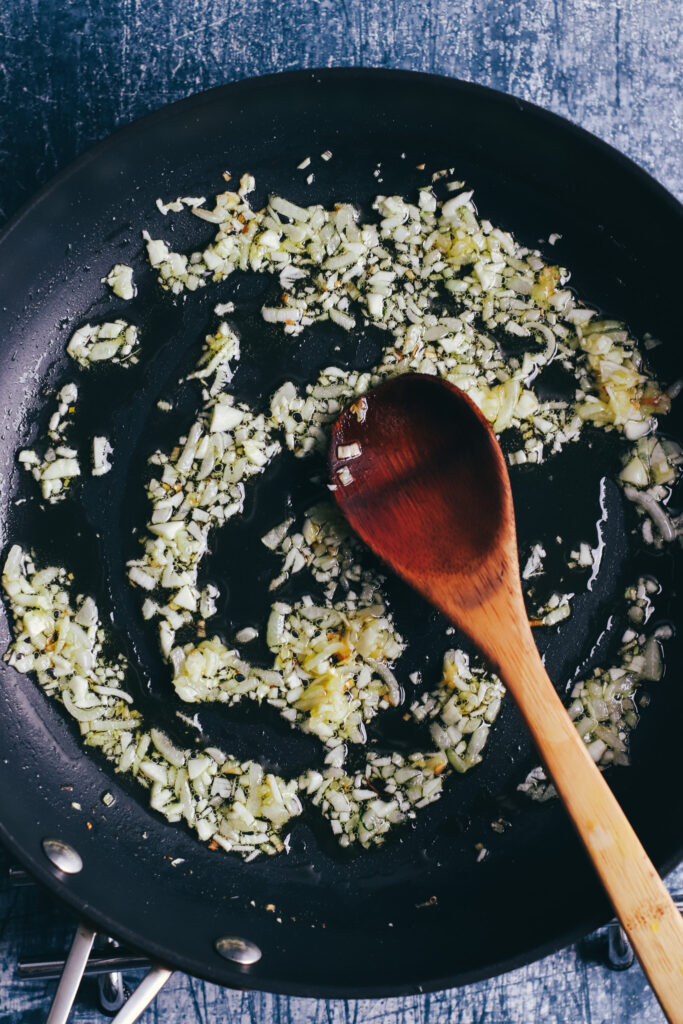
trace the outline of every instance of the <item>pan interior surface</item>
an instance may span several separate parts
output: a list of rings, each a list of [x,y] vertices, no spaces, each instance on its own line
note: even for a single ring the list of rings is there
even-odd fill
[[[158,654],[141,627],[138,602],[125,585],[125,567],[146,514],[140,486],[149,454],[189,423],[193,408],[178,406],[170,429],[155,405],[194,364],[216,302],[236,301],[235,325],[243,344],[240,387],[254,402],[287,379],[304,380],[334,360],[348,366],[357,358],[342,330],[322,323],[295,340],[260,319],[260,306],[278,287],[272,278],[239,276],[181,299],[162,297],[145,265],[141,231],[147,227],[182,251],[210,237],[205,225],[160,218],[155,200],[223,191],[222,172],[256,176],[255,209],[274,191],[302,205],[349,200],[367,213],[376,193],[410,195],[443,167],[473,188],[479,213],[572,272],[572,286],[587,303],[664,342],[652,352],[652,369],[666,383],[683,376],[679,347],[680,303],[674,284],[681,207],[647,176],[596,139],[535,108],[476,86],[410,73],[348,70],[285,75],[226,86],[164,109],[110,138],[67,170],[13,222],[0,240],[2,344],[0,348],[0,494],[4,546],[19,539],[74,570],[82,589],[98,594],[128,641],[158,719],[176,730],[175,704]],[[376,850],[341,852],[313,816],[295,822],[289,854],[248,863],[209,849],[180,826],[170,826],[148,807],[146,793],[84,750],[67,715],[43,697],[32,680],[0,665],[0,836],[28,868],[95,924],[160,960],[220,983],[298,994],[374,996],[445,987],[493,974],[556,948],[609,916],[605,898],[559,804],[530,805],[515,790],[537,758],[514,707],[506,701],[482,764],[449,786],[443,798]],[[138,323],[145,340],[142,362],[115,391],[108,377],[94,377],[86,400],[89,428],[110,437],[118,457],[109,476],[83,488],[82,500],[50,509],[49,532],[32,503],[17,504],[16,450],[23,446],[48,389],[66,378],[65,343],[76,326],[114,313]],[[675,637],[667,648],[665,679],[650,689],[651,702],[632,738],[632,766],[609,772],[609,780],[658,868],[672,866],[681,855],[681,823],[670,801],[683,780],[679,756],[683,693],[676,685],[682,650]],[[564,685],[597,654],[592,650],[618,597],[635,572],[655,574],[669,596],[658,616],[679,623],[678,553],[656,556],[637,549],[626,566],[627,524],[619,495],[611,493],[601,578],[570,621],[538,637],[551,675]],[[232,628],[257,609],[269,567],[256,538],[287,515],[287,499],[305,508],[309,482],[290,459],[257,483],[241,518],[217,537],[210,570],[229,596],[227,622]],[[550,466],[542,487],[528,474],[512,479],[520,534],[580,536],[598,518],[601,466],[597,460],[570,450]],[[211,742],[291,774],[308,765],[316,744],[252,710],[219,708],[202,711],[202,727]],[[389,589],[399,622],[417,638],[413,656],[427,666],[444,651],[443,620],[396,584]],[[44,837],[60,838],[76,848],[85,864],[79,875],[55,877],[40,848]],[[116,261],[134,266],[141,288],[133,302],[115,304],[100,282]],[[227,963],[213,947],[222,936],[240,936],[256,943],[264,955],[249,969]],[[333,159],[316,162],[312,184],[296,165],[329,149]],[[683,436],[675,403],[664,429]],[[0,628],[3,651],[10,637],[4,612]],[[490,828],[501,817],[512,824],[501,833]]]

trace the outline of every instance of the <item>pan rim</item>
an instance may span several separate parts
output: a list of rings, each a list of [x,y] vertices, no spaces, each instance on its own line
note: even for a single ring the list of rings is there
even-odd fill
[[[492,87],[446,75],[400,68],[389,68],[371,65],[326,68],[302,68],[239,79],[221,84],[164,105],[117,127],[102,139],[90,145],[55,174],[19,207],[0,228],[0,246],[4,245],[22,220],[50,196],[53,191],[77,172],[130,134],[135,134],[148,123],[160,121],[176,114],[210,102],[228,90],[233,94],[256,87],[267,87],[274,83],[296,82],[320,77],[330,80],[361,76],[418,81],[487,97],[494,102],[513,107],[556,126],[589,144],[604,155],[616,161],[657,195],[659,199],[670,205],[673,212],[683,218],[683,204],[660,182],[634,160],[589,130],[564,117],[537,104]]]
[[[216,102],[220,98],[230,103],[255,90],[278,88],[304,82],[333,84],[354,79],[384,79],[452,90],[463,96],[477,95],[502,108],[515,108],[525,116],[553,126],[617,165],[631,178],[636,188],[645,189],[669,210],[672,216],[683,221],[683,205],[662,185],[638,164],[592,133],[561,116],[531,103],[495,89],[443,75],[399,69],[352,66],[314,69],[300,69],[228,82],[159,108],[119,128],[86,150],[51,179],[12,216],[0,231],[0,250],[9,243],[15,230],[66,182],[127,138],[136,136],[150,123],[157,124]],[[332,985],[310,985],[273,978],[258,978],[257,989],[286,995],[328,998],[375,998],[428,992],[471,983],[526,965],[571,943],[608,920],[605,912],[597,912],[579,926],[556,936],[550,941],[481,969],[428,979],[423,985],[403,984],[355,986],[352,990]],[[0,839],[15,857],[42,883],[81,917],[159,960],[169,962],[180,969],[224,985],[227,971],[214,969],[208,961],[203,971],[197,972],[197,964],[182,956],[168,956],[168,950],[150,943],[140,948],[135,934],[89,904],[83,914],[83,900],[74,893],[37,858],[24,848],[0,821]],[[680,847],[672,857],[656,866],[665,874],[683,859],[683,837]],[[242,987],[249,979],[248,975],[235,973],[233,983]]]

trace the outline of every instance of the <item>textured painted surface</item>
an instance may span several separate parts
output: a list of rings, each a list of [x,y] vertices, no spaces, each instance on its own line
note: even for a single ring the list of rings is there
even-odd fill
[[[548,0],[318,0],[64,0],[3,0],[0,10],[0,216],[7,216],[40,185],[85,147],[136,116],[198,90],[245,76],[301,67],[359,64],[404,67],[452,75],[505,90],[565,115],[627,153],[678,195],[683,195],[683,172],[680,159],[683,116],[680,85],[682,18],[679,0]]]
[[[453,75],[508,91],[569,117],[628,154],[676,194],[683,197],[681,146],[683,118],[680,81],[682,18],[680,1],[608,0],[437,0],[408,3],[398,0],[118,0],[4,0],[0,6],[0,220],[4,220],[50,176],[91,143],[139,115],[198,90],[251,75],[301,67],[361,64],[404,67]],[[293,1022],[303,1024],[533,1024],[656,1024],[663,1019],[638,967],[620,975],[607,971],[584,944],[492,981],[437,995],[366,1002],[328,1002],[229,992],[177,975],[142,1020],[178,1024]],[[33,889],[10,889],[6,882],[6,862],[0,853],[0,1024],[36,1024],[45,1020],[53,985],[44,982],[16,983],[17,956],[65,950],[73,923],[48,897]],[[95,1008],[94,983],[86,983],[74,1019],[77,1024],[94,1024],[103,1020]],[[683,869],[671,882],[683,891]]]

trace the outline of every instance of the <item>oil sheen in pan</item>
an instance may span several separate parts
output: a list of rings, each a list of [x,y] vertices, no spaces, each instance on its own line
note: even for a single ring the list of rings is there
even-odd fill
[[[156,411],[160,366],[167,394],[170,383],[169,364],[177,370],[196,357],[197,343],[187,345],[199,316],[189,315],[185,304],[167,302],[147,315],[154,333],[176,338],[142,368],[128,371],[113,396],[106,373],[89,390],[81,411],[83,431],[97,432],[106,420],[117,454],[124,450],[126,473],[122,480],[121,461],[108,482],[85,485],[82,502],[50,508],[53,539],[64,538],[77,580],[91,578],[94,591],[107,590],[111,607],[125,610],[133,659],[143,666],[138,682],[140,702],[148,717],[184,745],[207,741],[244,757],[254,757],[285,776],[297,773],[321,759],[318,741],[283,724],[272,709],[245,704],[234,709],[205,705],[192,715],[195,729],[187,729],[175,712],[188,710],[172,693],[167,670],[140,619],[137,595],[131,595],[122,567],[135,552],[135,538],[146,518],[146,459],[156,446],[168,447],[194,412],[198,392],[191,386],[180,387],[172,415]],[[547,551],[545,589],[577,590],[570,628],[540,630],[537,638],[552,676],[565,683],[578,666],[583,672],[605,658],[623,630],[623,619],[609,614],[632,576],[650,570],[647,552],[629,560],[621,495],[609,478],[618,472],[617,448],[603,432],[595,431],[540,467],[515,467],[511,471],[522,552],[540,540]],[[326,469],[323,461],[283,456],[248,488],[244,514],[215,534],[211,557],[203,568],[203,583],[210,579],[219,584],[224,603],[212,629],[229,638],[245,623],[263,624],[269,607],[268,583],[274,574],[275,558],[258,540],[274,524],[289,515],[302,512],[324,496]],[[342,366],[369,367],[377,358],[381,341],[370,328],[357,337],[330,326],[315,326],[298,344],[284,339],[277,329],[263,323],[258,311],[273,282],[246,276],[235,282],[239,308],[231,319],[242,336],[243,355],[232,385],[239,398],[259,405],[285,378],[303,382],[332,360]],[[451,646],[467,646],[459,636],[446,636],[446,622],[399,581],[391,578],[386,586],[389,605],[408,646],[396,672],[410,700],[436,681],[443,652]],[[441,808],[422,815],[433,819],[466,818],[468,805],[487,791],[485,764],[491,760],[498,782],[491,800],[510,809],[516,784],[525,776],[520,764],[533,764],[533,752],[512,708],[507,706],[493,731],[475,790],[456,777],[446,791]],[[405,721],[400,709],[383,713],[369,727],[369,741],[380,750],[429,749],[427,730]],[[595,545],[599,530],[604,546],[600,568],[590,589],[582,594],[589,572],[567,571],[566,556],[584,539]],[[548,370],[546,388],[560,396],[570,381],[557,379],[554,366]],[[301,596],[303,581],[294,578],[279,595],[284,600]],[[268,650],[252,643],[249,656],[268,665]],[[122,529],[100,529],[103,522],[112,523],[111,507]],[[351,747],[350,766],[355,767],[364,751]],[[336,851],[325,830],[316,829],[320,840]],[[418,689],[407,679],[414,670],[422,674]],[[94,566],[105,566],[104,579],[94,579]],[[77,522],[78,550],[69,542]],[[207,299],[197,305],[208,315]]]

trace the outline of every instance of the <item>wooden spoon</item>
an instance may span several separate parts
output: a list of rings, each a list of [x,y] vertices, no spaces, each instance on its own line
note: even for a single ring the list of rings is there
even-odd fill
[[[331,469],[335,496],[352,527],[376,554],[466,633],[488,658],[516,700],[554,782],[669,1021],[683,1024],[683,919],[569,717],[544,668],[533,639],[522,596],[512,498],[505,459],[490,426],[474,404],[460,389],[437,377],[413,374],[396,378],[355,401],[338,419],[332,430]]]

